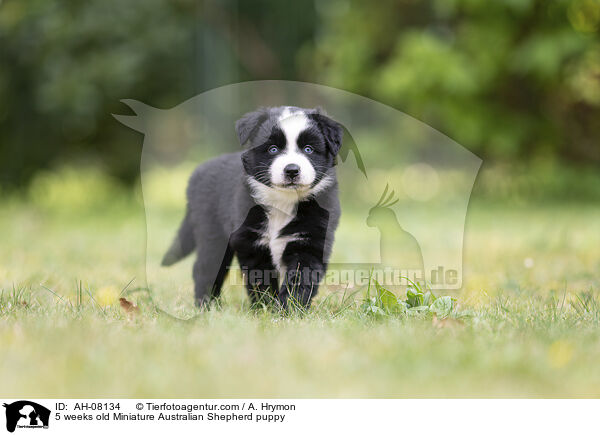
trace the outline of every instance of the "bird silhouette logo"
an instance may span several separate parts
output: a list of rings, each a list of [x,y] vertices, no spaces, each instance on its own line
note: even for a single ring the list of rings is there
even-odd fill
[[[370,209],[366,221],[367,226],[377,228],[380,234],[380,257],[382,266],[391,266],[396,269],[401,269],[409,274],[412,281],[421,281],[424,276],[424,272],[423,257],[420,246],[415,237],[403,228],[396,213],[391,207],[398,203],[399,199],[395,197],[395,192],[389,189],[389,184],[386,184],[384,191],[375,206]]]

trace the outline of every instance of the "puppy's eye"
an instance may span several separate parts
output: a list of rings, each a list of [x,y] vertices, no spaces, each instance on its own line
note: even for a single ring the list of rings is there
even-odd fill
[[[279,150],[279,148],[277,146],[273,145],[268,148],[269,155],[270,154],[276,154]]]
[[[303,149],[303,151],[307,154],[312,154],[314,150],[311,145],[306,145]]]

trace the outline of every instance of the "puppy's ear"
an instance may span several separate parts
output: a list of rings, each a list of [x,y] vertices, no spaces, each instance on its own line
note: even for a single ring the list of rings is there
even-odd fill
[[[259,108],[258,110],[247,113],[235,123],[236,130],[240,143],[242,146],[256,134],[256,132],[260,126],[268,117],[268,109],[264,108]]]
[[[336,156],[340,149],[342,144],[343,131],[342,125],[328,117],[318,113],[310,115],[316,123],[324,137],[329,151],[335,156]]]

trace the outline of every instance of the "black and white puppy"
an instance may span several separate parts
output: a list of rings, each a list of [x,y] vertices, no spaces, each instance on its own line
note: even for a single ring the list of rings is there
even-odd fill
[[[335,164],[342,142],[343,130],[341,125],[326,116],[318,109],[305,109],[294,107],[271,107],[248,113],[235,123],[240,144],[247,147],[246,151],[220,156],[199,166],[190,177],[187,193],[187,211],[176,238],[163,259],[162,265],[171,265],[196,249],[197,257],[193,270],[196,304],[202,305],[219,296],[223,282],[234,255],[240,264],[251,300],[256,302],[266,295],[276,298],[284,308],[290,304],[290,298],[303,307],[308,307],[325,273],[340,215]]]

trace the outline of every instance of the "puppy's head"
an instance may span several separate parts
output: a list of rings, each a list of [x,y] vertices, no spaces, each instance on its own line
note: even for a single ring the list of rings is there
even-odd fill
[[[248,150],[243,153],[242,159],[245,170],[251,179],[261,184],[277,190],[294,191],[307,193],[331,176],[331,169],[335,163],[335,158],[341,146],[343,131],[341,125],[326,116],[318,109],[305,109],[294,107],[277,107],[273,108],[263,108],[245,115],[235,123],[241,145],[248,145]]]

